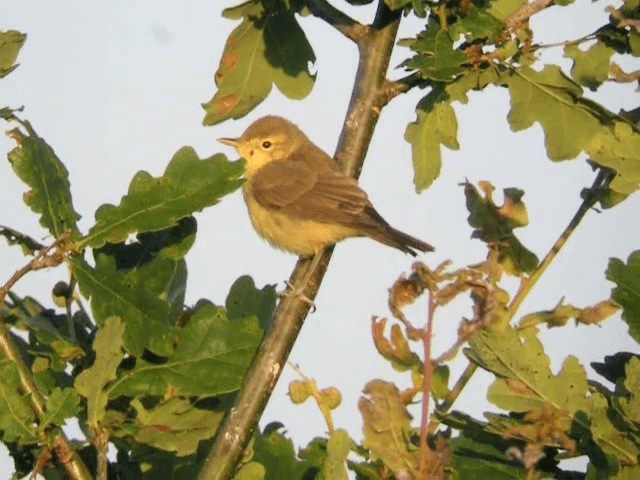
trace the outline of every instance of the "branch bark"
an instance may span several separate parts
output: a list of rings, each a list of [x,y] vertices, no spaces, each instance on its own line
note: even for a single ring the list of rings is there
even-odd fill
[[[280,302],[275,313],[273,324],[255,357],[234,405],[220,430],[199,475],[200,480],[223,480],[232,476],[280,375],[310,308],[307,304],[294,297],[285,297]],[[363,28],[364,34],[356,39],[360,56],[351,99],[335,156],[343,171],[357,178],[361,170],[384,100],[384,89],[390,56],[395,40],[400,20],[400,13],[389,10],[381,0],[373,24]],[[311,301],[315,298],[331,257],[333,248],[329,248],[323,254],[320,262],[310,277],[304,293]],[[305,277],[311,261],[300,258],[290,278],[291,284],[296,285]],[[310,3],[324,5],[323,1]]]

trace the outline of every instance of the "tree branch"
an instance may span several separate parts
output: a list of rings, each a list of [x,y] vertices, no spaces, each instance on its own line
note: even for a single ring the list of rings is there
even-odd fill
[[[330,4],[325,0],[307,0],[306,4],[313,15],[323,20],[351,40],[357,43],[366,35],[367,27],[361,24]]]
[[[267,334],[255,357],[234,405],[217,435],[216,440],[199,474],[199,480],[220,480],[229,478],[233,473],[250,438],[287,360],[288,356],[309,311],[309,305],[294,297],[285,297],[280,302],[275,313],[272,329]],[[380,90],[385,81],[391,52],[393,48],[400,20],[400,12],[390,11],[381,0],[375,23],[382,28],[366,27],[366,34],[358,40],[360,58],[351,99],[335,156],[343,171],[357,178],[359,174],[379,116]],[[309,279],[303,294],[311,300],[315,298],[334,248],[328,248],[322,255],[321,260]],[[310,260],[300,258],[290,278],[291,284],[296,285],[303,279],[310,264]],[[327,2],[311,2],[322,6]]]
[[[0,351],[3,357],[13,362],[18,370],[22,393],[26,394],[30,400],[31,406],[37,418],[41,419],[46,412],[46,400],[35,384],[31,370],[22,356],[2,316],[0,316]],[[58,240],[48,247],[41,249],[27,265],[15,272],[12,276],[0,289],[0,304],[4,304],[4,299],[14,285],[29,272],[58,265],[64,261],[64,252],[59,250],[50,255],[51,251],[66,243],[69,237],[68,235],[63,235]],[[53,435],[53,448],[59,461],[69,478],[75,480],[90,480],[92,477],[86,466],[75,450],[71,446],[63,431]]]

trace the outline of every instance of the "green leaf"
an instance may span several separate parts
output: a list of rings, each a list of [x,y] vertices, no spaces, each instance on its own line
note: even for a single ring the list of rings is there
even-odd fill
[[[403,64],[410,70],[418,70],[423,78],[443,82],[451,82],[465,71],[463,66],[471,61],[464,52],[454,48],[454,41],[447,30],[443,29],[431,16],[425,31],[421,32],[415,39],[403,40],[399,45],[408,46],[418,54]]]
[[[542,410],[547,403],[559,410],[571,413],[585,408],[588,388],[586,374],[583,368],[575,357],[569,356],[556,376],[550,370],[550,362],[539,339],[530,331],[524,331],[521,338],[516,330],[506,326],[503,331],[497,332],[479,331],[469,342],[471,349],[464,350],[466,355],[475,363],[481,367],[492,372],[498,377],[491,386],[488,392],[488,399],[498,407],[516,412],[524,412],[532,410]]]
[[[470,4],[465,14],[459,16],[455,22],[450,25],[450,34],[451,38],[458,38],[461,36],[469,42],[478,40],[482,40],[487,43],[495,43],[504,33],[505,27],[504,23],[487,10],[478,8],[472,4]]]
[[[76,416],[80,409],[80,397],[77,391],[71,388],[55,388],[51,393],[46,400],[46,409],[44,414],[40,420],[39,428],[40,432],[44,432],[49,425],[62,426],[65,424],[65,419]]]
[[[52,368],[58,371],[63,371],[67,367],[67,363],[73,360],[84,357],[85,353],[83,349],[76,340],[72,339],[68,330],[68,318],[64,315],[55,315],[50,311],[43,308],[42,311],[26,319],[26,325],[29,330],[34,333],[38,342],[42,345],[50,347],[53,354],[44,355],[49,357],[52,363]],[[45,352],[37,352],[42,355]]]
[[[526,3],[527,3],[527,0],[495,0],[490,3],[487,10],[491,14],[498,19],[503,20],[514,13]]]
[[[616,121],[613,126],[599,131],[584,148],[590,156],[592,161],[602,166],[611,168],[616,171],[616,175],[610,185],[611,190],[623,195],[628,195],[640,189],[640,133],[630,125],[624,122]]]
[[[616,287],[612,291],[612,299],[619,303],[623,307],[622,319],[628,324],[630,335],[640,344],[640,249],[628,255],[627,264],[620,260],[615,258],[611,258],[606,272],[607,279],[615,283]]]
[[[632,357],[627,364],[625,370],[624,388],[625,388],[627,394],[619,399],[621,409],[629,420],[631,424],[640,425],[640,359],[636,357]]]
[[[35,416],[30,404],[28,396],[20,394],[21,384],[19,373],[13,361],[6,359],[0,359],[0,431],[3,442],[17,442],[21,445],[36,444],[38,440],[35,425]]]
[[[297,475],[298,467],[298,463],[292,441],[286,437],[276,429],[270,430],[268,425],[262,434],[256,435],[253,447],[254,454],[252,460],[258,462],[263,465],[266,471],[265,479],[294,479],[301,478]]]
[[[384,3],[392,10],[397,10],[403,8],[412,2],[412,0],[384,0]],[[349,3],[357,5],[362,5],[366,4],[371,3],[372,0],[347,0]]]
[[[16,128],[8,133],[19,145],[8,153],[8,158],[15,172],[21,180],[31,188],[23,197],[26,204],[36,213],[40,213],[40,224],[47,229],[57,240],[65,231],[70,231],[73,238],[79,237],[79,232],[76,223],[80,216],[74,211],[68,178],[68,171],[52,149],[35,131],[27,121],[20,121],[27,134]]]
[[[468,221],[473,228],[472,238],[478,238],[499,252],[498,261],[509,275],[519,276],[532,271],[539,264],[536,255],[523,246],[514,234],[513,229],[528,225],[528,215],[522,199],[524,191],[514,188],[504,189],[504,204],[498,208],[493,199],[493,192],[495,188],[489,182],[481,181],[479,185],[484,195],[481,195],[479,190],[468,181],[464,185],[467,208],[470,213]]]
[[[19,52],[26,40],[27,35],[15,30],[11,30],[7,31],[0,31],[0,78],[5,77],[19,65],[14,64],[17,58]]]
[[[512,130],[519,131],[530,127],[536,122],[540,123],[545,133],[545,144],[548,157],[554,161],[574,158],[584,150],[593,137],[605,127],[601,122],[610,121],[614,116],[598,105],[583,98],[581,87],[564,75],[558,66],[551,65],[538,72],[528,67],[519,68],[503,79],[508,87],[511,95],[511,108],[508,118]],[[581,128],[574,128],[577,124]]]
[[[96,223],[81,241],[80,245],[95,248],[103,246],[106,242],[113,243],[122,243],[132,233],[160,231],[175,226],[179,220],[218,202],[221,197],[236,190],[243,183],[239,178],[243,171],[242,161],[229,162],[224,155],[219,154],[201,161],[192,147],[184,147],[175,154],[162,177],[156,178],[143,171],[137,173],[129,186],[128,194],[123,197],[119,205],[102,205],[96,212]]]
[[[245,319],[229,321],[223,308],[202,302],[198,306],[185,327],[176,331],[177,338],[175,351],[167,357],[166,361],[148,361],[142,358],[138,359],[134,368],[124,373],[109,388],[110,399],[122,395],[132,396],[145,395],[163,396],[169,394],[176,395],[213,396],[236,391],[240,386],[247,369],[262,338],[262,334],[256,318],[252,317]]]
[[[176,398],[171,398],[150,409],[145,408],[140,399],[132,399],[131,406],[136,410],[136,426],[140,428],[134,435],[134,439],[141,443],[147,444],[159,449],[175,453],[181,457],[195,453],[200,441],[213,437],[224,415],[223,411],[207,410],[197,408],[186,399]]]
[[[181,218],[176,225],[160,231],[139,233],[135,236],[135,240],[124,243],[113,244],[109,243],[98,249],[94,250],[94,256],[105,254],[114,257],[117,269],[132,269],[143,265],[159,257],[171,260],[178,260],[184,258],[194,243],[197,230],[197,222],[193,216]]]
[[[440,144],[454,150],[458,150],[457,132],[458,126],[455,112],[450,104],[442,100],[442,95],[435,90],[430,94],[424,97],[419,103],[416,110],[418,116],[416,121],[408,125],[405,134],[405,140],[412,145],[412,157],[414,168],[414,185],[418,193],[429,187],[439,175],[442,161]]]
[[[294,11],[287,8],[284,2],[272,2],[263,4],[259,2],[247,2],[239,6],[225,10],[222,15],[233,19],[242,18],[242,23],[229,35],[215,78],[215,82],[218,89],[212,99],[202,106],[206,112],[203,124],[214,125],[228,118],[240,118],[250,111],[267,97],[274,83],[287,98],[300,99],[306,97],[313,87],[315,76],[309,73],[309,64],[315,62],[315,55],[303,31],[295,19]]]
[[[120,316],[126,326],[124,337],[125,348],[136,356],[141,355],[146,348],[159,355],[166,355],[171,352],[173,343],[172,328],[169,322],[169,305],[166,299],[161,299],[147,288],[147,283],[153,279],[148,279],[145,271],[137,270],[130,271],[126,276],[116,271],[114,259],[106,255],[99,255],[96,259],[96,265],[94,269],[80,258],[70,260],[71,269],[84,296],[91,299],[91,309],[96,322],[100,327],[109,316]]]
[[[590,47],[587,51],[582,51],[577,44],[573,44],[567,45],[564,50],[564,56],[573,59],[573,66],[571,70],[571,75],[576,82],[594,91],[608,78],[612,54],[616,51],[602,43],[598,42]]]
[[[36,251],[37,251],[45,247],[43,245],[31,237],[6,226],[0,226],[0,236],[4,237],[9,245],[16,245],[20,246],[24,255],[34,255]]]
[[[266,471],[265,467],[261,464],[257,462],[251,461],[243,464],[234,476],[235,480],[264,480],[266,477]]]
[[[408,412],[399,391],[395,385],[381,380],[371,380],[363,390],[364,396],[359,399],[358,406],[363,418],[363,447],[370,450],[373,459],[379,458],[385,466],[395,473],[403,472],[411,474],[414,478],[418,478],[418,450],[410,444],[409,437],[412,430],[411,423],[411,416]]]
[[[125,325],[120,318],[114,316],[107,319],[104,324],[97,332],[93,345],[96,356],[93,365],[80,373],[76,378],[74,385],[77,391],[87,399],[87,423],[94,428],[99,426],[105,416],[108,399],[108,395],[105,388],[108,383],[116,379],[117,369],[123,359],[123,336],[125,329]]]
[[[336,429],[330,436],[327,445],[327,455],[322,468],[323,480],[343,480],[347,477],[346,460],[354,444],[346,430],[340,429]]]
[[[237,279],[231,287],[225,303],[228,318],[233,319],[240,319],[250,317],[254,315],[258,318],[260,326],[265,332],[269,329],[275,307],[277,296],[273,285],[268,285],[259,290],[256,288],[252,278],[248,276],[242,276]]]
[[[459,479],[480,479],[503,480],[523,479],[527,478],[527,471],[521,466],[515,464],[505,455],[504,450],[499,449],[488,443],[489,435],[477,436],[481,438],[471,438],[463,436],[451,440],[451,445],[454,450],[452,461],[452,466]]]

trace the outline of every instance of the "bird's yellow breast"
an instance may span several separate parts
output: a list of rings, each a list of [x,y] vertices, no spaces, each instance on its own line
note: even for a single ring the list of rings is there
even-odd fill
[[[253,226],[262,237],[275,247],[303,256],[310,256],[320,252],[325,248],[345,238],[360,235],[350,227],[337,224],[329,224],[297,218],[283,213],[275,209],[264,207],[256,201],[251,191],[250,181],[244,184],[243,192]]]

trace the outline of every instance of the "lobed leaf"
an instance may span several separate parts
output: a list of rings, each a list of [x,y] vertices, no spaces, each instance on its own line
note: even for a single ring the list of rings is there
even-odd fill
[[[26,40],[27,35],[15,30],[10,30],[8,31],[0,31],[0,78],[4,77],[14,70],[18,66],[15,62],[21,48]]]
[[[574,44],[567,45],[564,50],[564,56],[573,59],[573,65],[571,71],[571,75],[575,81],[595,92],[602,83],[608,79],[612,55],[616,51],[600,42],[596,42],[588,50],[582,51],[578,45]]]
[[[612,299],[619,303],[623,307],[622,318],[629,327],[629,334],[640,344],[640,251],[638,250],[628,255],[627,264],[620,260],[615,258],[610,259],[606,273],[607,279],[615,283],[616,287],[612,291]]]
[[[40,421],[39,428],[40,432],[44,432],[51,425],[62,427],[65,423],[65,419],[76,416],[80,410],[80,397],[77,391],[71,388],[63,388],[55,387],[46,400],[46,407],[45,412]]]
[[[40,214],[40,224],[47,229],[57,240],[64,232],[70,231],[72,239],[80,235],[76,223],[80,216],[74,211],[70,189],[67,169],[58,158],[53,150],[35,131],[28,121],[19,121],[25,130],[26,134],[16,127],[8,133],[19,145],[8,153],[8,159],[18,177],[31,188],[23,197],[26,204],[36,213]]]
[[[20,376],[16,366],[11,360],[5,359],[0,359],[0,431],[3,442],[16,442],[21,445],[36,444],[38,440],[35,424],[35,416],[30,404],[28,397],[20,393],[21,385]]]
[[[628,195],[640,189],[640,133],[629,124],[621,121],[615,121],[612,127],[600,130],[590,141],[585,148],[592,161],[604,167],[612,168],[617,172],[609,187],[615,194]]]
[[[549,158],[554,161],[572,159],[583,151],[596,134],[601,133],[602,129],[607,128],[604,123],[609,121],[615,116],[596,104],[585,99],[582,95],[582,88],[565,75],[558,66],[551,65],[538,72],[529,67],[523,67],[513,71],[502,79],[508,87],[511,97],[511,109],[507,118],[513,131],[519,131],[530,127],[536,122],[540,123],[545,135],[545,145]],[[581,128],[574,128],[577,124]]]
[[[259,2],[247,2],[222,12],[225,17],[235,19],[242,18],[242,23],[232,32],[227,40],[215,79],[218,89],[212,99],[202,106],[206,112],[203,124],[214,125],[228,118],[240,118],[250,111],[267,97],[274,83],[287,98],[300,99],[306,97],[313,87],[315,76],[309,72],[309,64],[315,63],[315,55],[303,31],[295,19],[294,11],[286,6],[284,2],[273,2],[266,4]]]
[[[136,421],[135,425],[138,429],[133,437],[136,441],[165,451],[174,452],[177,456],[182,457],[195,453],[201,440],[209,439],[214,435],[224,416],[224,411],[206,410],[197,408],[188,400],[180,398],[171,398],[148,410],[139,399],[131,400],[131,406],[136,410]]]
[[[458,126],[455,112],[450,104],[443,100],[441,94],[435,91],[423,98],[419,103],[416,110],[417,120],[407,126],[404,139],[412,145],[412,158],[414,169],[414,182],[415,188],[418,193],[430,186],[440,173],[442,160],[440,146],[443,145],[450,149],[455,150],[459,149],[457,137]]]
[[[176,330],[176,349],[160,362],[139,358],[134,368],[124,373],[109,387],[109,395],[111,399],[123,395],[132,396],[147,395],[164,396],[170,392],[174,395],[213,396],[233,392],[239,388],[245,373],[262,338],[262,332],[255,317],[230,321],[222,308],[201,301],[184,328]]]
[[[77,280],[82,294],[91,300],[91,309],[96,323],[100,326],[111,316],[121,317],[125,326],[124,345],[129,352],[137,356],[142,354],[145,348],[159,355],[165,355],[171,352],[173,342],[172,329],[169,323],[169,305],[166,299],[160,298],[147,288],[147,284],[155,279],[147,277],[155,272],[133,270],[126,276],[117,271],[114,259],[106,255],[99,255],[96,259],[96,265],[94,269],[80,258],[70,260],[71,271]]]
[[[102,205],[96,212],[96,222],[87,235],[80,242],[81,246],[97,248],[109,243],[122,243],[131,233],[154,232],[173,227],[183,218],[190,216],[194,212],[199,211],[218,202],[221,197],[236,190],[243,183],[239,178],[243,171],[242,161],[229,162],[224,155],[219,154],[201,161],[192,147],[184,147],[175,154],[162,177],[156,178],[143,171],[136,173],[129,187],[128,194],[123,197],[119,205]]]
[[[359,399],[358,406],[363,418],[363,447],[370,450],[373,459],[379,458],[393,473],[408,472],[416,478],[418,474],[418,459],[419,453],[415,447],[409,444],[409,435],[412,430],[411,423],[411,416],[408,412],[397,387],[391,383],[380,380],[371,380],[363,390],[364,396]]]
[[[491,386],[488,392],[488,399],[498,407],[516,412],[524,412],[532,410],[543,410],[547,403],[559,410],[564,410],[570,414],[586,407],[586,396],[588,389],[586,373],[575,357],[569,356],[556,376],[550,370],[550,361],[540,341],[529,331],[524,331],[521,338],[517,331],[507,326],[502,332],[489,332],[484,330],[473,336],[469,342],[471,349],[464,350],[466,355],[476,364],[492,372],[498,377]]]
[[[538,257],[522,245],[513,232],[513,229],[528,225],[528,215],[522,199],[524,191],[514,188],[503,189],[504,201],[502,206],[496,205],[493,199],[493,192],[495,188],[489,182],[481,181],[480,186],[482,193],[468,181],[464,185],[467,208],[470,213],[468,221],[473,228],[472,238],[478,238],[487,243],[490,247],[498,252],[498,262],[505,271],[514,276],[519,276],[532,271],[538,264]]]
[[[76,377],[74,385],[77,392],[87,399],[87,423],[96,429],[102,422],[105,416],[107,403],[109,398],[105,388],[107,384],[116,379],[118,367],[123,359],[123,337],[125,330],[125,325],[120,318],[113,316],[105,320],[104,324],[97,332],[93,345],[95,353],[95,360],[92,366],[84,370]]]
[[[228,319],[238,319],[247,318],[255,315],[258,318],[260,327],[265,331],[269,329],[271,324],[277,296],[273,285],[268,285],[259,290],[255,286],[253,279],[248,276],[240,276],[231,287],[225,302]]]

